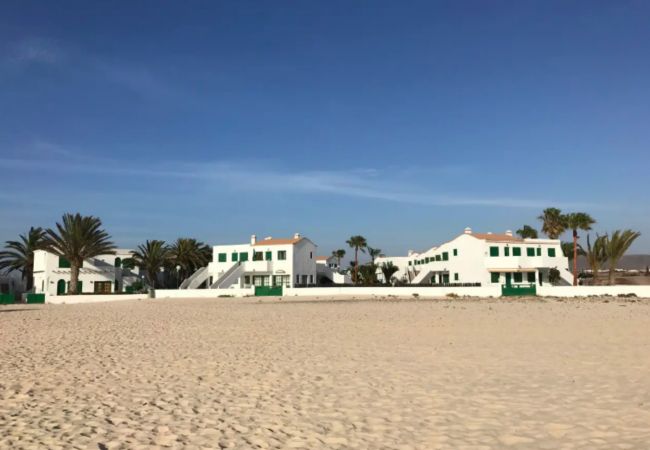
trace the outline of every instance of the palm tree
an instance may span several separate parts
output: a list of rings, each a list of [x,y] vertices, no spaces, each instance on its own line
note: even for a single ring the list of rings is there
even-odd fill
[[[336,258],[337,260],[337,264],[340,269],[341,266],[341,259],[345,256],[346,252],[344,249],[339,249],[332,252],[332,256]]]
[[[358,284],[358,272],[359,268],[358,259],[358,251],[364,252],[367,246],[367,242],[364,237],[359,235],[355,235],[345,242],[355,251],[354,268],[354,278],[355,284]]]
[[[538,238],[538,231],[534,228],[528,225],[524,225],[522,229],[517,230],[516,233],[518,235],[523,239],[527,238],[536,239]]]
[[[376,284],[377,280],[376,274],[377,268],[376,264],[369,263],[359,267],[361,278],[365,285],[372,285]]]
[[[607,261],[606,246],[606,236],[597,236],[597,237],[592,248],[590,241],[590,236],[587,234],[587,252],[585,253],[587,262],[592,272],[593,276],[592,284],[596,284],[601,266]]]
[[[563,242],[565,241],[561,242],[561,248],[564,256],[568,258],[569,263],[570,267],[572,265],[573,257],[573,251],[574,247],[572,242]],[[578,248],[577,250],[578,256],[584,256],[585,252],[583,248],[582,248],[580,244],[578,244]]]
[[[636,232],[629,229],[625,230],[616,230],[610,237],[606,235],[605,238],[605,248],[607,258],[609,265],[609,269],[608,284],[612,284],[613,275],[620,259],[622,258],[632,244],[641,234],[640,232]]]
[[[62,224],[56,222],[56,230],[47,229],[45,239],[45,246],[48,250],[69,261],[71,272],[69,294],[76,294],[79,272],[84,260],[100,255],[115,254],[115,245],[110,241],[110,237],[106,231],[102,229],[102,221],[97,217],[66,213],[62,219]]]
[[[591,226],[596,222],[588,213],[581,212],[567,214],[565,217],[565,226],[572,231],[573,241],[573,285],[577,286],[577,267],[578,245],[578,230],[582,230],[586,231],[591,230]]]
[[[369,247],[369,245],[367,248],[369,256],[370,256],[371,260],[371,264],[373,264],[374,266],[375,259],[380,256],[381,256],[381,249]]]
[[[136,251],[133,252],[133,258],[135,265],[136,265],[147,274],[147,278],[151,287],[155,289],[156,287],[157,277],[160,270],[168,262],[169,254],[169,250],[164,241],[158,240],[147,241],[145,243],[138,246]]]
[[[193,238],[179,238],[176,242],[169,247],[169,264],[175,267],[179,267],[179,271],[178,276],[181,281],[188,277],[198,269],[207,265],[211,258],[211,252],[209,246]]]
[[[551,239],[557,239],[566,229],[566,224],[565,217],[558,208],[546,208],[538,218],[543,222],[542,231]]]
[[[27,291],[31,290],[33,286],[33,276],[34,250],[44,249],[44,239],[45,231],[39,227],[31,227],[27,233],[19,236],[20,241],[6,241],[5,250],[0,252],[0,270],[7,269],[10,271],[20,271]]]
[[[391,280],[393,276],[399,269],[398,267],[394,265],[391,261],[387,261],[389,262],[384,262],[381,266],[381,270],[383,274],[386,284],[390,284]]]

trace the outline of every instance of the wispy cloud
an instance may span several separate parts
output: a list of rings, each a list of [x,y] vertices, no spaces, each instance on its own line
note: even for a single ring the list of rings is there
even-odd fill
[[[4,59],[6,64],[21,67],[27,66],[33,64],[55,64],[60,62],[64,59],[65,53],[61,46],[55,40],[44,38],[29,38],[12,43],[8,45]]]
[[[61,153],[64,157],[57,159],[44,158],[36,161],[17,158],[0,158],[0,167],[15,170],[90,174],[110,178],[128,177],[170,179],[183,179],[189,184],[209,192],[216,189],[221,192],[225,189],[235,192],[250,192],[335,195],[343,197],[362,198],[409,204],[436,206],[474,206],[541,209],[551,204],[562,208],[577,207],[594,207],[582,202],[561,202],[541,199],[493,196],[486,194],[471,196],[455,192],[432,191],[431,185],[425,181],[435,174],[430,171],[423,177],[405,176],[394,170],[389,172],[368,168],[332,170],[304,170],[300,171],[265,164],[246,162],[217,161],[201,164],[172,161],[159,161],[151,163],[125,165],[119,161],[104,158],[95,160],[87,157],[75,157]]]

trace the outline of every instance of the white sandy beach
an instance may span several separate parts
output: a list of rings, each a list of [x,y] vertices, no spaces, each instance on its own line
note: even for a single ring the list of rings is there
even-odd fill
[[[7,306],[0,308],[0,448],[96,449],[181,448],[296,448],[423,449],[560,448],[645,449],[650,444],[650,300],[505,300],[315,301],[247,298],[243,299],[153,300],[77,305],[43,305]]]

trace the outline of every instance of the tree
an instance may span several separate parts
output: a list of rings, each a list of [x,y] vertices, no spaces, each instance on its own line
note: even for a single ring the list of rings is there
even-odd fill
[[[524,225],[522,229],[518,229],[515,233],[521,237],[521,238],[526,239],[524,238],[537,239],[538,237],[538,231],[534,228],[529,225]]]
[[[358,284],[358,272],[359,268],[358,259],[358,255],[359,251],[364,252],[367,246],[367,242],[364,237],[359,235],[355,235],[345,242],[355,251],[354,268],[354,278],[355,284]]]
[[[609,265],[609,269],[608,284],[612,284],[613,277],[616,267],[633,242],[642,234],[626,228],[626,230],[617,230],[610,236],[605,235],[605,242],[606,254]]]
[[[373,264],[374,266],[375,259],[380,256],[381,256],[381,249],[369,247],[369,245],[367,248],[369,256],[370,256],[371,260],[371,264]]]
[[[361,279],[365,285],[375,285],[377,282],[376,271],[377,273],[377,267],[374,263],[369,263],[359,267]]]
[[[39,227],[31,227],[27,233],[19,236],[19,241],[6,241],[5,250],[0,252],[0,270],[17,271],[21,272],[22,279],[25,283],[25,287],[28,292],[33,288],[33,276],[34,250],[44,249],[44,241],[45,231]]]
[[[577,272],[578,240],[578,230],[582,230],[586,231],[591,230],[591,226],[596,222],[588,213],[581,212],[567,214],[565,217],[565,226],[572,231],[573,241],[573,264],[573,285],[576,286],[578,273]]]
[[[341,266],[341,259],[345,256],[346,252],[344,249],[339,249],[332,252],[332,256],[334,256],[337,260],[337,264],[340,269]]]
[[[573,251],[574,247],[572,242],[561,242],[561,248],[564,256],[568,258],[570,267],[572,265],[573,257]],[[578,243],[578,255],[581,256],[585,255],[585,253],[582,247]]]
[[[193,238],[179,238],[176,242],[169,247],[169,256],[168,261],[171,266],[180,268],[178,270],[179,280],[183,280],[188,277],[198,269],[207,265],[211,258],[211,254],[209,246]]]
[[[554,285],[558,283],[561,277],[560,271],[556,268],[550,268],[549,271],[548,279],[550,283]]]
[[[399,271],[399,268],[396,266],[390,261],[386,262],[384,262],[380,267],[384,277],[384,280],[386,284],[390,284],[392,278],[395,273]]]
[[[596,284],[600,269],[607,260],[606,247],[606,236],[597,236],[593,246],[591,244],[589,235],[587,235],[587,252],[585,253],[587,262],[593,274],[593,280],[592,284]]]
[[[79,272],[84,260],[101,255],[115,254],[115,245],[110,241],[110,237],[106,231],[102,229],[102,222],[98,217],[67,213],[62,216],[62,223],[56,223],[56,230],[47,228],[44,244],[47,250],[68,260],[70,264],[70,283],[69,294],[76,294]]]
[[[156,288],[158,274],[161,268],[164,267],[169,260],[169,250],[164,241],[158,240],[148,240],[143,244],[139,245],[133,253],[133,260],[135,264],[146,273],[149,284],[152,288]]]
[[[566,226],[565,217],[558,208],[546,208],[538,218],[543,222],[542,231],[551,239],[558,239],[561,234],[566,230]]]

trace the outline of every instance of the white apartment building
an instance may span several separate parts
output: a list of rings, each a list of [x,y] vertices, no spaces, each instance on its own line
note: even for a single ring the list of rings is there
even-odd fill
[[[319,256],[316,258],[316,262],[318,281],[318,285],[330,285],[328,284],[343,285],[352,284],[352,279],[350,275],[341,271],[337,258],[333,256]]]
[[[213,247],[213,261],[206,267],[200,269],[181,284],[180,289],[195,289],[205,285],[211,289],[244,288],[253,286],[258,287],[268,286],[285,287],[309,286],[317,284],[316,253],[316,245],[310,240],[297,233],[290,239],[268,237],[258,241],[254,234],[247,244],[217,245]]]
[[[141,279],[138,268],[132,266],[128,262],[132,257],[132,250],[124,249],[118,249],[114,255],[102,255],[85,260],[80,269],[77,292],[81,294],[105,294],[125,292],[129,292],[132,284]],[[36,293],[44,293],[50,295],[63,295],[69,293],[70,275],[70,263],[64,258],[43,250],[36,250],[34,254],[34,288]]]
[[[466,228],[463,234],[447,242],[421,253],[411,252],[407,257],[382,257],[375,259],[378,265],[389,261],[399,268],[392,279],[411,284],[432,285],[446,285],[487,286],[492,284],[511,285],[534,284],[542,285],[548,282],[549,271],[554,268],[559,270],[562,284],[571,284],[572,277],[568,269],[568,259],[563,255],[560,241],[549,239],[524,239],[514,236],[510,230],[503,234],[481,233],[473,233],[470,228]],[[378,269],[378,276],[383,282],[383,276]]]

